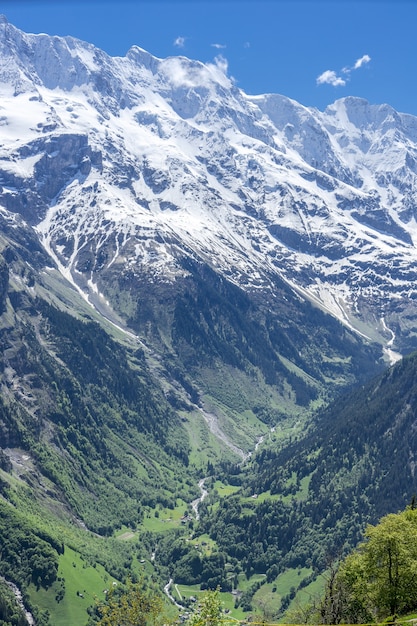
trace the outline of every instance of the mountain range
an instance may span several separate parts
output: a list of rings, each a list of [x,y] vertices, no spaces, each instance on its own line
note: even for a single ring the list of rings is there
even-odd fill
[[[3,207],[30,224],[64,276],[97,308],[110,309],[132,324],[146,314],[137,293],[162,281],[170,288],[191,274],[183,265],[186,258],[208,265],[218,274],[254,297],[258,293],[274,302],[276,278],[372,341],[401,353],[416,347],[413,329],[416,231],[415,198],[417,167],[417,123],[414,116],[398,113],[388,105],[372,105],[358,98],[343,98],[320,113],[279,95],[248,96],[217,68],[181,57],[158,59],[136,46],[124,58],[112,58],[90,45],[75,39],[23,34],[4,20],[1,26],[2,142],[0,157]],[[113,296],[115,282],[123,296]],[[135,298],[128,294],[134,284]]]
[[[298,442],[307,426],[315,433],[305,444],[313,458],[319,454],[315,437],[329,429],[329,414],[315,421],[312,414],[348,389],[355,388],[417,348],[416,322],[417,198],[417,118],[352,96],[337,101],[321,113],[278,94],[246,95],[217,66],[179,57],[159,59],[134,45],[124,57],[113,58],[90,44],[75,39],[22,33],[1,16],[0,21],[0,339],[1,343],[0,484],[3,499],[23,510],[31,493],[31,515],[70,521],[74,526],[104,538],[123,526],[135,529],[154,506],[175,507],[177,499],[187,506],[198,494],[197,480],[223,463],[248,462],[255,447],[276,426],[283,434],[277,448],[295,437]],[[285,480],[263,476],[278,457],[268,452],[245,489],[269,490],[272,483],[288,490]],[[28,585],[30,576],[20,579],[11,571],[7,575],[15,584]],[[400,499],[406,497],[409,471],[401,480]],[[312,467],[299,467],[299,481],[311,476]],[[122,567],[116,557],[111,570],[122,577]],[[369,506],[361,517],[361,523],[371,515]]]

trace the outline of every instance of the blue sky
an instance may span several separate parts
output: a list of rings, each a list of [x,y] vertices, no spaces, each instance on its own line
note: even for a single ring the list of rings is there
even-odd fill
[[[252,94],[279,93],[321,110],[338,98],[350,95],[364,97],[373,104],[388,103],[400,111],[417,115],[417,0],[329,0],[325,1],[305,0],[121,0],[117,1],[87,0],[0,0],[0,10],[12,24],[27,32],[74,36],[92,43],[114,56],[124,56],[132,45],[138,45],[158,57],[182,55],[205,62],[216,60],[245,92]]]

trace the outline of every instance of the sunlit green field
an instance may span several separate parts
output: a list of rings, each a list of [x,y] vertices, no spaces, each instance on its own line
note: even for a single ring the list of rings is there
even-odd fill
[[[62,600],[57,602],[56,597],[62,589],[61,581],[57,580],[48,590],[42,589],[36,590],[34,586],[30,586],[30,596],[42,610],[48,610],[50,615],[50,623],[62,626],[83,626],[88,620],[87,608],[98,601],[104,599],[105,595],[104,591],[117,582],[109,576],[101,565],[89,566],[78,553],[66,546],[64,554],[60,557],[58,577],[65,579],[65,593]]]

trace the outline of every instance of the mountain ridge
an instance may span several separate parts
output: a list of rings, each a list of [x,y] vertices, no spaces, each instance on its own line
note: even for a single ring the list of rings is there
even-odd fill
[[[3,128],[18,125],[24,146],[14,157],[16,164],[13,179],[10,162],[1,159],[3,180],[2,204],[14,204],[13,184],[25,188],[32,172],[37,180],[46,153],[53,164],[56,150],[39,141],[40,134],[53,143],[68,140],[71,133],[86,134],[86,145],[62,148],[70,156],[67,179],[56,180],[48,195],[38,182],[29,184],[38,201],[40,212],[33,221],[49,250],[66,273],[86,294],[106,291],[98,268],[92,268],[88,289],[81,262],[77,268],[78,238],[67,207],[82,193],[84,218],[76,214],[77,229],[84,221],[85,235],[92,236],[86,217],[102,241],[106,239],[105,226],[109,218],[121,241],[140,237],[142,255],[147,255],[148,271],[160,272],[154,257],[165,256],[168,273],[177,273],[175,248],[156,243],[155,232],[173,238],[213,262],[236,283],[255,290],[269,285],[263,268],[304,289],[304,293],[342,321],[361,331],[368,326],[368,336],[383,344],[391,340],[390,327],[398,351],[408,351],[417,346],[414,333],[402,324],[396,312],[399,306],[414,311],[413,291],[408,288],[416,276],[408,261],[414,258],[417,144],[416,119],[396,112],[387,105],[373,105],[353,96],[335,102],[322,113],[279,95],[247,96],[217,67],[175,56],[161,61],[134,45],[124,57],[113,58],[89,44],[74,39],[24,34],[5,22],[2,48],[15,72],[3,72],[4,89],[8,83],[23,100],[19,112],[19,96],[13,97],[14,111],[3,116]],[[59,233],[64,227],[72,252],[67,254]],[[26,126],[25,115],[28,106],[38,125]],[[375,302],[371,316],[361,302],[365,299]],[[117,259],[120,244],[111,244],[111,257]],[[130,264],[142,263],[137,254],[130,257]],[[50,179],[56,167],[42,174]],[[70,174],[78,176],[78,188]],[[370,264],[374,272],[363,271]]]

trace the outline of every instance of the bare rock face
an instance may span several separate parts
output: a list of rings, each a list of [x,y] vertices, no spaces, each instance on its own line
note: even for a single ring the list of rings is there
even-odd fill
[[[24,145],[17,151],[15,159],[34,160],[33,174],[29,177],[21,177],[18,173],[10,172],[5,168],[0,170],[0,183],[2,187],[2,192],[0,196],[0,205],[13,212],[18,213],[30,224],[34,225],[44,218],[50,203],[55,200],[61,191],[72,182],[82,183],[90,173],[92,165],[101,170],[101,153],[92,149],[88,142],[88,136],[80,134],[64,133],[60,134],[50,134]],[[5,193],[5,187],[11,191]]]
[[[42,156],[36,164],[34,173],[36,182],[37,191],[46,200],[52,200],[58,193],[64,185],[68,184],[77,176],[80,180],[84,178],[90,173],[91,167],[91,149],[88,145],[88,139],[85,135],[62,134],[55,136],[49,137],[48,140],[35,148],[42,148],[39,152],[43,152]]]
[[[4,312],[6,308],[6,299],[8,290],[9,282],[9,270],[6,262],[4,258],[0,256],[0,314]]]

